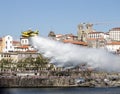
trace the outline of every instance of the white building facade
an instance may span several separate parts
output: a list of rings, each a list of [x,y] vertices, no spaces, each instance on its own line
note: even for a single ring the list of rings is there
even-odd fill
[[[120,41],[120,27],[116,28],[112,28],[110,31],[109,29],[109,36],[112,41]]]
[[[107,43],[105,48],[110,52],[116,53],[118,49],[119,51],[120,47],[120,42],[110,42],[112,43]]]
[[[22,38],[24,37],[20,38],[20,41],[21,45],[29,45],[29,41],[28,38]]]
[[[14,50],[13,44],[13,40],[12,36],[8,35],[2,38],[2,52],[13,52]]]
[[[97,39],[101,38],[104,38],[105,34],[102,32],[91,32],[89,33],[88,34],[88,38],[92,38],[96,39],[99,38]]]

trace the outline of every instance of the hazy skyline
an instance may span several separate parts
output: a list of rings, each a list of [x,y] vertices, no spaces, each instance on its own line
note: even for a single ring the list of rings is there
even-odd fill
[[[1,0],[0,3],[0,33],[0,37],[2,37],[9,34],[10,35],[15,39],[20,37],[21,32],[30,29],[34,30],[38,29],[40,31],[40,35],[43,36],[47,36],[50,31],[51,30],[52,30],[57,34],[63,34],[72,33],[76,35],[77,33],[77,25],[80,23],[88,22],[91,23],[107,23],[109,24],[104,24],[94,25],[96,26],[92,27],[98,31],[108,32],[111,28],[120,26],[120,11],[119,13],[120,5],[120,0]]]

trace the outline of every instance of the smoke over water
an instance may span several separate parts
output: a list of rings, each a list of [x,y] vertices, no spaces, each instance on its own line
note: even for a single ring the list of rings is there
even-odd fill
[[[67,44],[60,42],[45,38],[41,37],[32,37],[29,39],[31,44],[32,45],[39,50],[39,52],[43,54],[46,57],[51,59],[50,63],[54,63],[57,67],[62,67],[69,68],[74,67],[81,64],[85,63],[86,65],[91,67],[93,68],[97,68],[101,70],[110,72],[112,71],[116,72],[120,72],[120,57],[119,57],[115,55],[111,54],[104,50],[91,48],[83,47],[71,44]]]

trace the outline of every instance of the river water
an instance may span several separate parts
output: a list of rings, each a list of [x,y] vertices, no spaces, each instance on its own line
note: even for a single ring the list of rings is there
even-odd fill
[[[78,87],[74,88],[5,88],[7,89],[3,88],[5,89],[0,89],[0,94],[120,94],[120,88],[81,88]]]

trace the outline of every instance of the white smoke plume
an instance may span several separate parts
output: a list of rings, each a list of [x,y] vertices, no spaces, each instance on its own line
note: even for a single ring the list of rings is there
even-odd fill
[[[29,39],[31,44],[32,45],[39,50],[39,52],[43,54],[46,57],[51,59],[50,63],[54,63],[56,66],[61,67],[73,67],[84,63],[91,67],[101,69],[99,70],[109,71],[120,72],[120,57],[109,53],[109,52],[106,51],[101,49],[90,48],[78,46],[73,44],[68,44],[67,42],[67,44],[60,42],[45,38],[41,37],[32,37]]]

